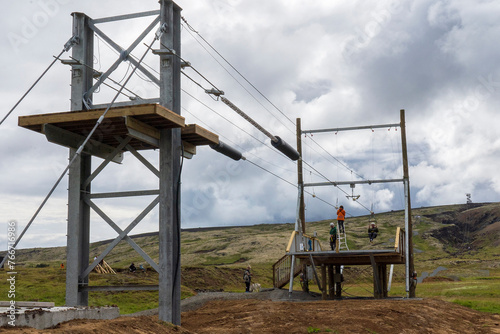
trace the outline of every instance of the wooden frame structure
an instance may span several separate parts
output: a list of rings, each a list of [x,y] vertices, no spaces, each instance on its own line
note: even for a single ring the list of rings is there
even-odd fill
[[[405,115],[404,110],[400,110],[400,123],[329,129],[309,130],[305,131],[301,129],[301,120],[297,118],[297,148],[302,157],[302,148],[301,135],[308,133],[347,131],[355,130],[394,127],[400,127],[401,131],[403,158],[403,177],[399,179],[377,180],[363,180],[341,181],[304,184],[303,179],[302,161],[300,157],[297,164],[298,184],[297,216],[295,227],[287,249],[287,256],[291,257],[290,261],[280,259],[273,267],[273,277],[278,277],[283,270],[279,264],[289,265],[286,270],[289,271],[287,283],[284,279],[275,279],[274,283],[275,287],[281,287],[289,283],[289,294],[293,292],[293,279],[301,272],[305,275],[304,282],[308,281],[306,266],[312,266],[318,285],[323,292],[325,300],[328,293],[326,287],[327,267],[330,286],[330,295],[333,299],[333,290],[336,298],[341,298],[340,278],[342,273],[342,266],[349,265],[369,265],[373,266],[374,294],[376,298],[387,298],[387,264],[405,264],[406,288],[407,296],[411,298],[415,297],[415,283],[412,278],[414,270],[413,258],[411,208],[407,151],[406,144]],[[394,250],[339,251],[338,243],[336,251],[325,251],[309,250],[305,246],[310,238],[306,235],[305,222],[304,188],[310,186],[330,186],[381,183],[388,183],[391,182],[403,183],[405,191],[405,228],[403,232],[398,226]],[[317,265],[321,266],[323,283],[319,281],[316,269]],[[295,261],[299,259],[299,265],[303,269],[297,270]],[[302,288],[308,290],[307,283]]]

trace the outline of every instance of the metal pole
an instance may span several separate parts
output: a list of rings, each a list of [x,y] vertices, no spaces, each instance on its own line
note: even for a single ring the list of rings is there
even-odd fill
[[[90,208],[81,197],[82,192],[90,193],[90,184],[84,186],[84,181],[91,175],[91,155],[81,154],[69,168],[68,203],[67,242],[66,287],[66,306],[88,305],[88,292],[80,290],[80,286],[88,285],[88,276],[81,276],[83,272],[89,263],[90,212]],[[85,65],[73,65],[72,70],[71,93],[71,110],[85,110],[86,108],[83,102],[83,96],[92,85],[93,63],[93,33],[89,27],[89,18],[82,13],[73,13],[73,36],[78,37],[79,43],[72,48],[72,56]],[[70,158],[75,156],[76,150],[70,148]]]
[[[181,145],[180,129],[162,129],[160,133],[160,198],[159,221],[159,320],[181,325],[180,302],[180,286],[181,273],[180,250],[180,168]],[[180,115],[180,58],[181,53],[180,32],[180,15],[181,9],[172,0],[161,0],[160,21],[161,28],[165,28],[160,40],[161,44],[176,52],[177,56],[166,53],[160,53],[160,104]]]
[[[291,258],[290,273],[289,290],[289,296],[290,298],[293,291],[293,285],[294,275],[295,259],[295,255],[292,255]]]
[[[403,163],[403,173],[405,197],[405,213],[406,249],[406,290],[409,298],[415,298],[415,285],[410,280],[414,271],[413,254],[412,230],[411,211],[410,186],[409,179],[409,173],[407,149],[405,117],[405,111],[400,109],[402,147]]]
[[[388,287],[387,291],[389,292],[391,288],[392,279],[393,275],[394,264],[391,264],[390,268],[390,272],[389,277]]]

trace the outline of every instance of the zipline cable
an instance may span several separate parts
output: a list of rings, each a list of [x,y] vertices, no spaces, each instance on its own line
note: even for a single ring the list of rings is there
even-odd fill
[[[64,170],[59,177],[56,182],[52,187],[47,195],[17,239],[12,247],[15,248],[22,238],[27,230],[36,218],[51,196],[61,181],[68,171],[71,166],[80,155],[89,140],[98,127],[103,121],[105,116],[113,105],[123,89],[123,88],[128,82],[138,67],[139,66],[135,66],[129,76],[123,84],[120,89],[114,97],[107,108],[99,118],[94,126],[87,136],[84,141],[77,150]],[[159,32],[156,33],[154,38],[149,47],[151,47],[156,40],[161,36],[158,34],[163,32],[164,27],[161,27]],[[149,49],[147,49],[141,58],[137,65],[139,65],[145,57],[149,51]],[[7,258],[6,256],[0,263],[0,268]]]
[[[254,85],[240,72],[224,57],[206,40],[203,36],[190,25],[184,17],[181,17],[181,18],[187,26],[189,30],[190,30],[197,34],[211,49],[215,52],[239,75],[254,89],[279,112],[289,121],[295,126],[295,122],[294,122],[284,113],[271,101]]]
[[[38,83],[50,69],[63,53],[69,51],[74,44],[78,43],[78,37],[74,36],[72,36],[64,46],[63,50],[55,58],[50,64],[35,81],[30,87],[22,96],[6,115],[0,122],[0,125],[4,122],[17,107]]]

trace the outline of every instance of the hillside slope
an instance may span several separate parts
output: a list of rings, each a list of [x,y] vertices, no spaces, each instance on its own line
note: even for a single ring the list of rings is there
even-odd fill
[[[418,271],[431,271],[441,265],[449,265],[451,261],[460,268],[467,264],[476,264],[476,270],[498,270],[498,248],[500,244],[500,202],[468,205],[454,205],[413,209],[415,263]],[[243,267],[247,263],[259,266],[269,266],[285,254],[285,249],[294,226],[293,224],[264,224],[250,226],[190,229],[181,231],[181,260],[183,266],[218,266],[233,268]],[[387,249],[393,247],[396,227],[404,227],[404,211],[395,211],[374,215],[380,232],[375,244],[369,244],[367,235],[369,216],[347,217],[346,226],[349,249]],[[18,261],[31,265],[47,262],[56,263],[65,262],[65,247],[22,249],[17,252]],[[114,269],[126,269],[131,262],[147,264],[126,242],[122,240],[105,259]],[[144,235],[133,236],[135,242],[155,260],[158,261],[158,236],[155,232]],[[328,244],[327,240],[330,220],[316,222],[307,222],[306,227],[307,233],[312,235],[315,231],[325,248]],[[106,248],[110,240],[92,243],[90,256],[98,255]],[[451,267],[451,273],[456,274]]]

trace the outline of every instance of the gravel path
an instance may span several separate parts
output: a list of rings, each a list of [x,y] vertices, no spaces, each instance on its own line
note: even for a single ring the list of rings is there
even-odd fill
[[[294,301],[299,302],[321,300],[321,295],[314,293],[307,293],[300,291],[294,291],[290,298],[289,295],[288,290],[280,289],[263,289],[259,292],[247,293],[223,292],[200,292],[196,295],[185,299],[181,301],[181,312],[183,312],[195,310],[201,307],[207,302],[214,300],[237,300],[252,299],[278,301]],[[125,316],[143,316],[158,315],[158,308],[142,311],[136,313],[124,315]]]

